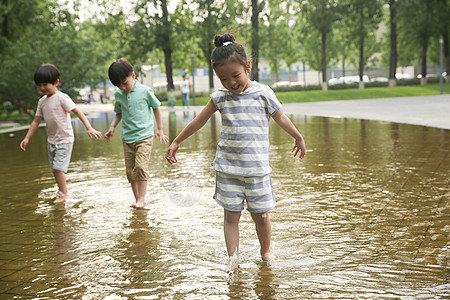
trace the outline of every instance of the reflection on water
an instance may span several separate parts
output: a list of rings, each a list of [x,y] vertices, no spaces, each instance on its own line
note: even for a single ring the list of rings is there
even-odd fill
[[[0,233],[0,299],[13,297],[109,299],[254,299],[435,297],[449,297],[450,217],[450,157],[450,132],[438,129],[371,121],[298,116],[290,116],[306,138],[308,153],[303,161],[292,158],[293,140],[275,124],[271,125],[271,161],[277,206],[271,214],[273,225],[273,252],[281,258],[279,263],[270,266],[260,261],[259,246],[249,214],[244,212],[241,221],[241,264],[239,270],[231,275],[226,273],[226,251],[222,232],[223,212],[212,198],[214,187],[214,172],[211,167],[220,133],[220,115],[214,115],[203,129],[182,144],[177,155],[179,163],[172,167],[163,159],[167,145],[154,144],[146,210],[137,211],[130,208],[133,196],[125,175],[120,130],[109,143],[89,139],[82,124],[74,120],[76,140],[68,175],[69,198],[64,205],[53,205],[52,198],[57,189],[47,163],[45,128],[37,130],[24,154],[18,146],[26,131],[0,135]],[[193,111],[163,111],[165,129],[171,141],[197,113]],[[94,127],[105,132],[113,116],[104,112],[90,119]]]

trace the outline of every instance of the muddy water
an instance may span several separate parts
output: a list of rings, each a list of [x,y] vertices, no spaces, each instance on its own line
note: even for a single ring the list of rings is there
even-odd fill
[[[289,299],[312,298],[450,298],[450,156],[450,132],[438,129],[363,120],[290,116],[307,140],[308,153],[303,161],[291,157],[292,139],[274,124],[271,125],[271,160],[277,207],[270,213],[273,224],[273,251],[280,259],[279,264],[267,265],[260,261],[258,244],[251,217],[246,211],[241,218],[241,268],[233,274],[225,273],[226,253],[222,230],[223,212],[212,198],[214,187],[214,172],[210,166],[220,134],[220,116],[216,115],[199,132],[183,143],[178,155],[179,163],[172,167],[162,159],[167,146],[154,144],[146,210],[137,211],[130,208],[133,197],[126,179],[119,130],[110,143],[89,140],[81,123],[74,120],[76,141],[67,180],[71,195],[64,206],[51,203],[57,187],[48,169],[45,130],[41,127],[32,139],[25,154],[17,147],[25,132],[0,135],[0,298],[82,299]],[[165,130],[171,139],[194,117],[195,112],[165,112],[163,113]],[[105,132],[114,115],[103,113],[90,119],[95,127]]]

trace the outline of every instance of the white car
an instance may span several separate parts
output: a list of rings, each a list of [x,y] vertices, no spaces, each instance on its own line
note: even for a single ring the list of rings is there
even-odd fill
[[[344,83],[343,78],[344,77],[339,77],[341,78],[332,78],[328,80],[328,84],[331,85],[342,84]]]
[[[410,74],[404,73],[396,73],[395,75],[396,79],[411,79],[413,78]]]
[[[370,80],[373,82],[389,82],[389,79],[386,77],[375,77]]]
[[[280,82],[275,82],[272,86],[272,88],[285,87],[286,87],[290,86],[290,82],[288,81],[278,81]]]
[[[328,81],[329,86],[330,85],[341,84],[346,83],[344,84],[349,84],[361,81],[359,75],[355,75],[357,76],[342,76],[338,78],[333,78]],[[369,78],[367,75],[363,75],[363,82],[369,82]]]
[[[289,82],[289,86],[296,87],[294,86],[299,86],[303,87],[305,86],[304,82]]]

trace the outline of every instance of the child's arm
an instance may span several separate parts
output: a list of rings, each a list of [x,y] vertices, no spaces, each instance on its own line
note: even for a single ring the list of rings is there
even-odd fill
[[[117,112],[113,120],[109,129],[105,134],[104,139],[105,140],[109,142],[111,137],[113,136],[115,129],[115,128],[121,120],[122,118],[122,114],[119,114]]]
[[[168,138],[163,132],[163,127],[161,115],[160,110],[159,108],[153,108],[153,113],[154,113],[157,124],[157,131],[155,135],[155,138],[159,137],[160,142],[165,144],[167,143],[169,139]]]
[[[20,144],[20,148],[24,151],[26,151],[26,147],[29,141],[29,140],[38,128],[42,119],[42,117],[40,116],[35,116],[26,135],[26,137],[22,140]]]
[[[280,110],[278,110],[272,117],[277,124],[285,131],[295,139],[295,144],[291,152],[295,151],[294,156],[295,157],[300,150],[300,159],[303,159],[306,153],[306,148],[304,140],[301,134],[300,133],[293,124],[291,120]]]
[[[87,130],[87,132],[90,138],[94,137],[97,138],[97,139],[102,137],[102,133],[101,132],[96,130],[93,128],[84,114],[79,108],[75,108],[73,111],[73,112],[82,122],[86,128]]]
[[[211,99],[197,117],[192,120],[173,141],[169,147],[166,153],[166,158],[168,162],[172,164],[178,161],[175,156],[181,142],[182,142],[190,136],[199,130],[217,110]]]

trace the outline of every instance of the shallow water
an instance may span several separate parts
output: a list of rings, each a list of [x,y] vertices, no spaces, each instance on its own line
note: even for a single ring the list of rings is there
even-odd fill
[[[273,232],[272,252],[280,258],[280,263],[268,265],[260,261],[258,242],[249,213],[244,211],[241,220],[241,262],[239,270],[231,274],[226,272],[227,259],[222,229],[224,213],[212,198],[214,190],[214,171],[210,166],[220,134],[220,115],[215,115],[203,129],[182,144],[176,165],[171,166],[163,159],[167,145],[154,144],[146,210],[133,210],[129,206],[134,200],[125,175],[119,129],[110,143],[89,139],[82,124],[74,120],[76,140],[67,179],[70,195],[65,205],[54,205],[51,200],[57,189],[48,167],[45,128],[38,129],[24,154],[18,146],[26,131],[0,135],[0,298],[81,299],[253,299],[346,298],[450,298],[450,156],[450,131],[423,127],[371,121],[298,116],[290,116],[306,138],[308,153],[303,161],[291,157],[292,139],[272,122],[271,127],[271,163],[277,206],[271,213]],[[164,127],[171,140],[195,116],[195,112],[163,111]],[[102,113],[90,119],[94,127],[105,132],[113,118],[112,114]]]

